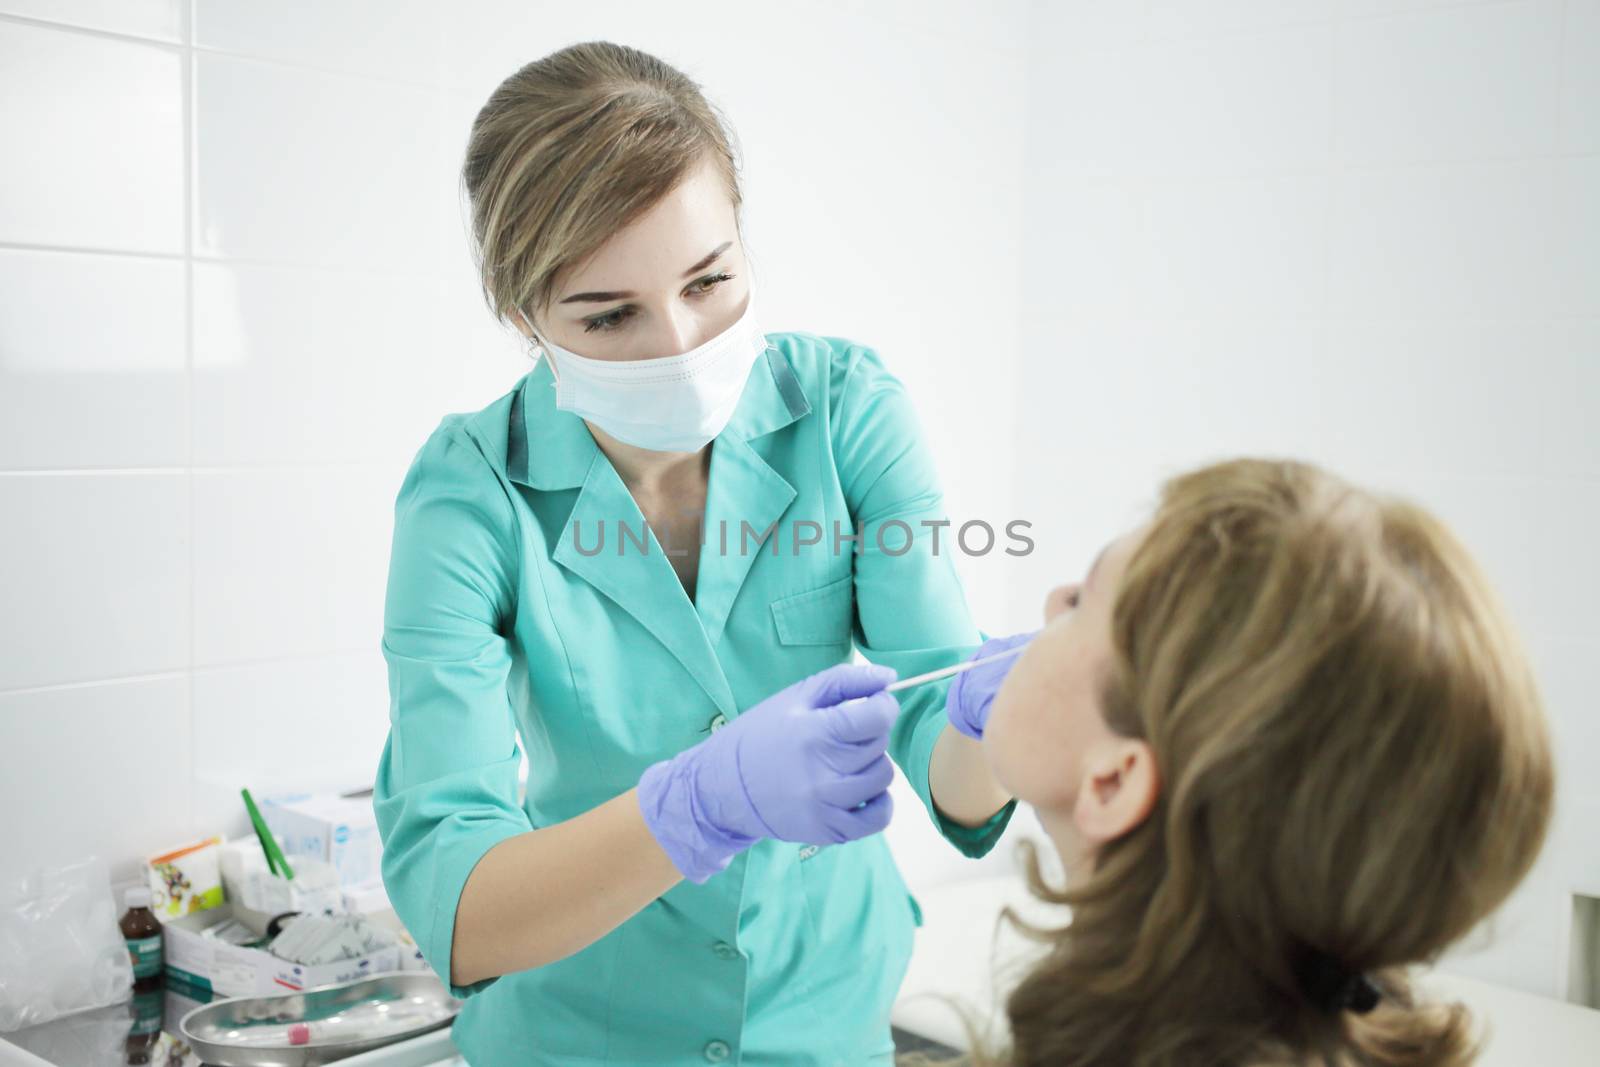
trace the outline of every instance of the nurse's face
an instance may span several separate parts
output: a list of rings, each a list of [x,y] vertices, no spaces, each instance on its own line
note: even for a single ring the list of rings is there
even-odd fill
[[[701,166],[637,220],[610,238],[589,261],[559,275],[549,306],[536,316],[540,332],[553,343],[592,360],[625,361],[673,356],[695,348],[730,327],[744,311],[748,295],[747,267],[735,213],[724,180],[710,162]]]
[[[1045,601],[1045,625],[1011,669],[996,699],[984,732],[985,754],[1000,785],[1033,807],[1070,871],[1099,846],[1137,826],[1153,807],[1159,785],[1151,752],[1145,741],[1117,736],[1104,722],[1101,692],[1111,660],[1111,613],[1124,568],[1143,532],[1141,528],[1106,545],[1083,582],[1052,589]]]

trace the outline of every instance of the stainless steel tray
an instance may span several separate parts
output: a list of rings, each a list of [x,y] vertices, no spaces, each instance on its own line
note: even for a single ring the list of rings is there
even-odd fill
[[[221,1000],[191,1010],[179,1022],[180,1035],[205,1063],[219,1067],[313,1067],[405,1040],[449,1025],[462,1006],[432,972],[398,972],[293,993]]]

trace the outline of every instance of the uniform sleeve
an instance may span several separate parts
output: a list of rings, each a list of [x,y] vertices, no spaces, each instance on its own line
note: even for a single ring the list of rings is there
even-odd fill
[[[431,966],[449,986],[455,918],[460,894],[474,866],[497,842],[532,828],[518,800],[519,753],[507,682],[511,659],[504,633],[513,612],[518,557],[511,511],[504,489],[473,440],[446,425],[437,430],[416,456],[397,497],[382,641],[390,688],[390,729],[375,778],[374,804],[382,845],[382,876],[393,906]],[[450,986],[452,994],[463,999],[498,981],[492,977],[469,986]]]
[[[860,539],[855,565],[856,643],[868,661],[889,665],[905,677],[949,666],[969,656],[984,639],[972,620],[951,556],[955,543],[954,531],[945,523],[941,488],[906,390],[872,350],[834,340],[830,408],[835,463]],[[935,744],[946,723],[945,704],[947,681],[914,687],[900,693],[901,713],[891,736],[890,751],[941,833],[963,854],[975,858],[985,855],[998,841],[1016,806],[1012,800],[984,826],[969,828],[947,819],[935,806],[929,786],[929,768]]]

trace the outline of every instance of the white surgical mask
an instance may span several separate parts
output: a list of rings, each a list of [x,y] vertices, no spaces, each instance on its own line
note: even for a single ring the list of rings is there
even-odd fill
[[[556,407],[579,415],[622,442],[653,451],[694,452],[705,446],[721,432],[734,413],[754,362],[769,345],[755,321],[753,291],[740,318],[722,333],[688,352],[668,357],[610,362],[584,357],[552,343],[535,332],[535,342],[553,362],[556,378]]]

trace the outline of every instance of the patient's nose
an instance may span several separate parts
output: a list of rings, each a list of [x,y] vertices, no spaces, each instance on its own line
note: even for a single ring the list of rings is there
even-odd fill
[[[1077,582],[1058,586],[1050,590],[1046,597],[1044,607],[1044,616],[1047,624],[1061,614],[1076,607],[1081,587]]]

